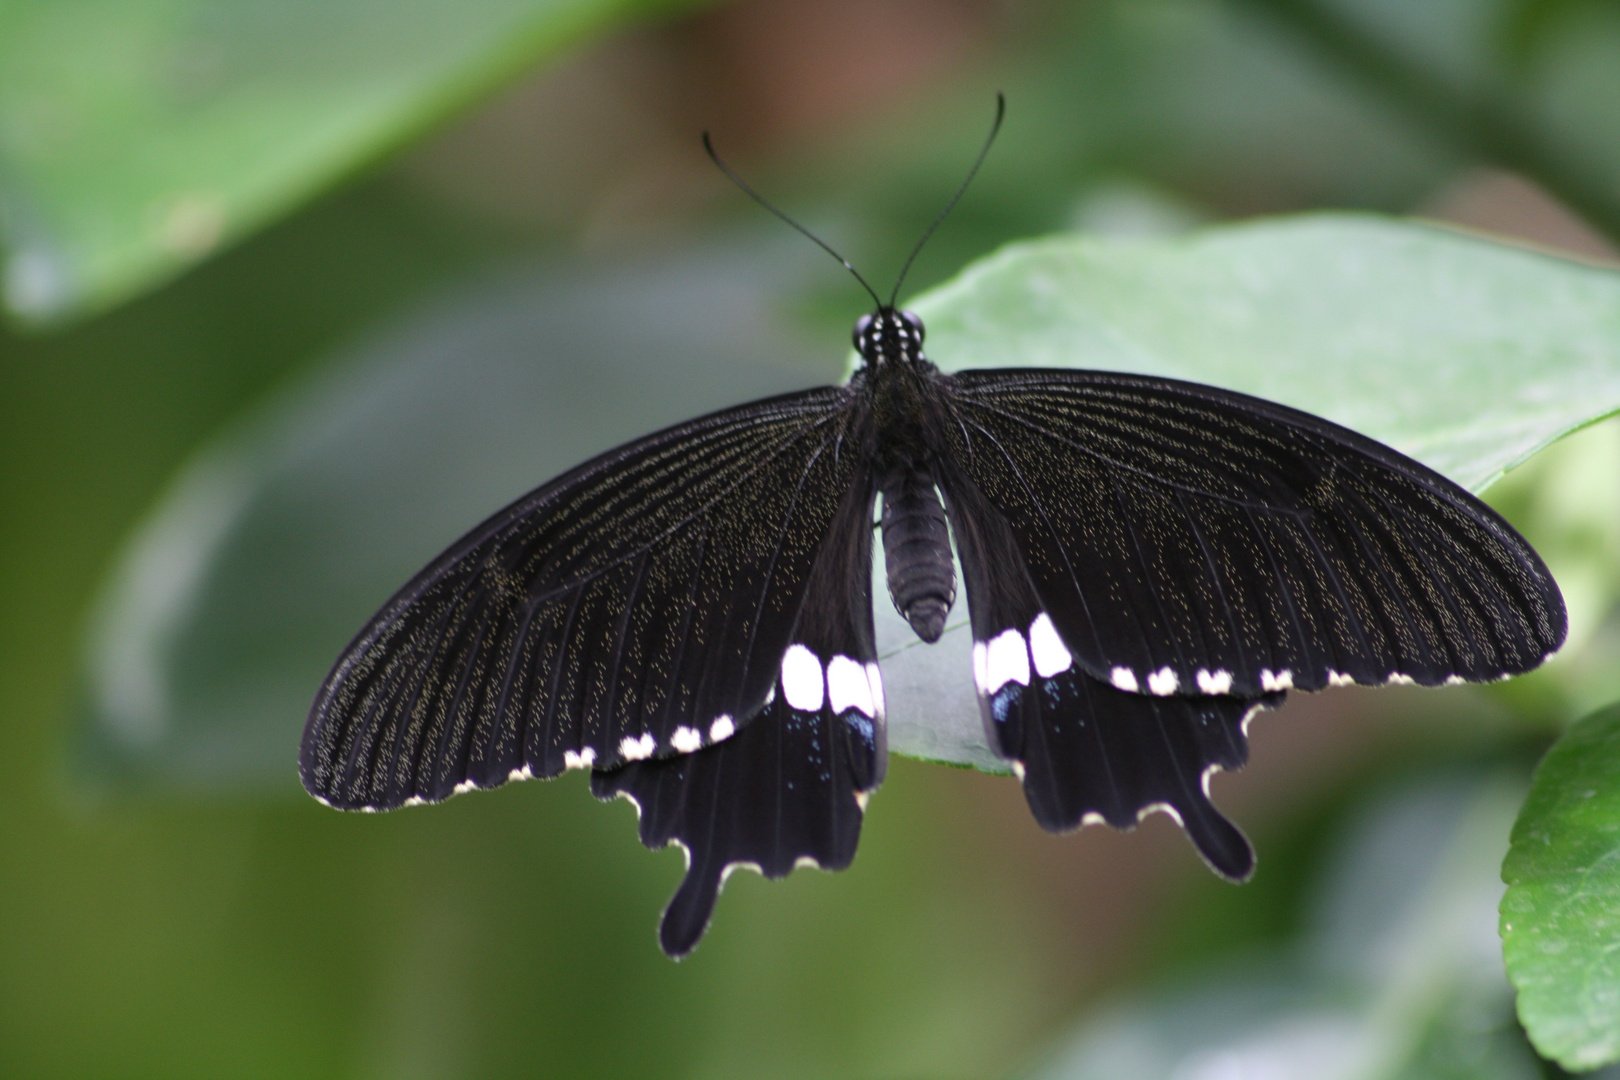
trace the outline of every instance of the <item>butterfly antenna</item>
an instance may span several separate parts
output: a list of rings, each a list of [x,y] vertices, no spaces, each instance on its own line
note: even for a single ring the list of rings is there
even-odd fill
[[[962,183],[917,243],[903,267],[894,287],[888,307],[893,308],[904,280],[917,256],[937,228],[954,207],[966,191],[986,157],[998,133],[1005,114],[1005,95],[998,91],[996,115],[989,133],[980,151]]]
[[[704,131],[702,138],[704,148],[717,167],[743,191],[766,209],[815,243],[842,264],[869,293],[877,306],[881,308],[883,304],[879,296],[848,260],[843,257],[829,245],[760,195],[723,161],[714,149],[709,133]]]

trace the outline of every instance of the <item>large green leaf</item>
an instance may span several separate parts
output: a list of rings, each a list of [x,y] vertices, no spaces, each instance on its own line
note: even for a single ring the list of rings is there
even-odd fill
[[[1585,1070],[1620,1061],[1620,708],[1618,704],[1574,724],[1541,762],[1513,832],[1511,847],[1501,872],[1509,887],[1501,905],[1501,930],[1509,975],[1518,992],[1519,1017],[1540,1052],[1572,1070]]]
[[[625,272],[568,270],[537,284],[495,284],[390,331],[237,435],[202,453],[132,544],[103,601],[90,651],[89,757],[119,776],[219,783],[250,777],[288,780],[302,714],[328,663],[372,609],[461,529],[565,466],[658,424],[813,375],[814,365],[771,371],[760,358],[803,354],[811,347],[779,313],[794,286],[760,273],[760,267],[816,265],[805,255],[758,248],[678,255]],[[947,367],[1058,364],[1163,373],[1233,387],[1320,413],[1396,445],[1477,489],[1552,439],[1620,407],[1620,275],[1440,230],[1371,217],[1316,217],[1219,228],[1182,238],[1122,245],[1066,236],[1004,250],[915,304],[929,324],[929,354]],[[893,750],[916,757],[998,769],[982,738],[961,619],[937,646],[920,646],[876,589]]]
[[[676,7],[678,0],[309,0],[15,0],[0,6],[0,228],[4,245],[3,305],[14,315],[37,322],[104,307],[172,274],[272,218],[516,72],[520,67],[633,10]]]

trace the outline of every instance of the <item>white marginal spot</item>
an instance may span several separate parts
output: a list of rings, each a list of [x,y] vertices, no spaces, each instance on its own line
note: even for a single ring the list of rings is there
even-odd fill
[[[1393,672],[1388,675],[1386,682],[1389,685],[1416,685],[1416,680],[1408,675],[1396,672]]]
[[[1201,693],[1212,695],[1225,695],[1230,692],[1233,682],[1233,675],[1222,668],[1212,672],[1200,668],[1196,674],[1196,682]]]
[[[680,726],[675,729],[671,737],[671,744],[678,752],[689,753],[699,749],[702,745],[702,734],[694,728]]]
[[[870,719],[876,719],[877,709],[872,696],[872,688],[865,667],[849,656],[835,655],[828,664],[826,670],[826,681],[829,700],[833,714],[838,715],[851,708],[858,710]]]
[[[808,712],[820,711],[824,700],[825,686],[822,666],[815,654],[802,644],[795,644],[790,646],[784,655],[781,666],[780,681],[787,703],[795,709]]]
[[[1267,669],[1260,669],[1260,680],[1262,689],[1268,692],[1289,690],[1293,687],[1293,681],[1291,669],[1282,669],[1275,673]]]
[[[1240,722],[1240,729],[1243,735],[1247,738],[1250,723],[1260,712],[1269,711],[1270,707],[1262,702],[1255,702],[1244,714]]]
[[[1019,761],[1015,760],[1011,762],[1012,770],[1018,780],[1022,783],[1026,772],[1024,764]]]
[[[1150,693],[1160,696],[1167,696],[1175,693],[1179,686],[1179,680],[1175,671],[1168,665],[1156,672],[1149,673],[1147,681]]]
[[[973,646],[972,653],[972,663],[976,687],[981,695],[988,694],[988,650],[986,644],[981,641],[976,641]]]
[[[628,802],[634,807],[638,820],[642,817],[642,808],[640,802],[631,794],[624,790],[620,790],[614,793],[616,798],[621,798]],[[675,843],[681,843],[676,839]]]
[[[800,855],[795,860],[794,869],[806,868],[821,869],[821,864],[814,857],[807,855]]]
[[[764,877],[762,868],[757,862],[747,861],[737,861],[729,863],[721,870],[720,887],[722,889],[734,871],[738,869],[747,869]]]
[[[590,768],[594,763],[596,756],[595,750],[589,746],[580,751],[568,750],[564,752],[564,758],[565,768],[570,770]]]
[[[726,714],[722,714],[713,721],[710,727],[709,738],[711,743],[717,743],[729,738],[735,733],[735,726],[731,717]]]
[[[1141,807],[1137,813],[1137,821],[1140,823],[1153,813],[1158,812],[1164,813],[1179,825],[1184,825],[1183,820],[1179,812],[1169,804],[1162,802],[1154,802]]]
[[[469,779],[455,785],[453,789],[453,794],[459,794],[478,789],[478,784],[474,781]]]
[[[854,796],[855,800],[860,811],[864,814],[870,797],[870,792],[866,791],[855,791]]]
[[[776,687],[774,683],[769,690],[762,706],[768,708],[774,701],[776,697]]]
[[[379,809],[374,806],[363,806],[358,809],[363,813],[378,813]]]
[[[1136,675],[1131,669],[1121,666],[1116,666],[1111,671],[1111,682],[1116,688],[1126,692],[1135,693],[1139,691],[1139,685]]]
[[[1095,811],[1088,811],[1082,815],[1080,824],[1082,828],[1087,826],[1096,825],[1102,825],[1106,824],[1106,820],[1103,815]]]
[[[1209,764],[1203,771],[1201,775],[1201,788],[1206,798],[1211,798],[1211,794],[1210,785],[1212,776],[1216,773],[1222,771],[1222,766],[1218,764]]]
[[[1068,669],[1073,664],[1073,656],[1065,646],[1048,615],[1043,611],[1031,624],[1029,634],[1029,648],[1036,672],[1043,678],[1050,678]]]
[[[1449,686],[1463,685],[1466,681],[1462,676],[1454,675],[1448,676],[1442,685]]]
[[[1327,673],[1328,686],[1340,686],[1353,685],[1356,680],[1351,676],[1329,669]]]
[[[987,643],[987,693],[994,694],[1010,681],[1015,681],[1024,686],[1028,686],[1030,678],[1029,655],[1023,636],[1015,629],[1007,629]]]
[[[878,664],[874,662],[866,664],[866,673],[868,682],[877,713],[876,719],[882,719],[885,714],[885,707],[881,674]]]
[[[532,772],[529,766],[526,764],[518,768],[512,769],[507,780],[512,781],[522,781],[532,779]]]
[[[335,808],[329,800],[323,796],[318,794],[313,794],[312,796],[320,805],[330,808]],[[408,802],[404,805],[409,805],[409,800]]]
[[[403,803],[401,807],[409,807],[423,805],[427,805],[427,800],[419,796],[412,796]],[[365,808],[369,810],[370,808]]]
[[[651,757],[656,747],[655,739],[650,732],[644,732],[639,738],[627,736],[622,740],[619,747],[620,755],[628,761],[642,760]]]

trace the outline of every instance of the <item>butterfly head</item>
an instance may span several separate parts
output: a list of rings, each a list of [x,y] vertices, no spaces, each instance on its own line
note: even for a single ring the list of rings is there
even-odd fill
[[[854,345],[869,367],[876,368],[888,363],[900,362],[915,363],[921,359],[924,330],[922,321],[913,313],[886,306],[858,319],[852,335]]]

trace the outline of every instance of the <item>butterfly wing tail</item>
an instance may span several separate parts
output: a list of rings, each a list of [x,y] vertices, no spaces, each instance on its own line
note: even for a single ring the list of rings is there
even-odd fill
[[[723,883],[737,867],[747,867],[771,879],[783,878],[801,864],[837,871],[850,865],[857,848],[865,793],[861,779],[877,776],[878,745],[858,724],[826,707],[813,713],[792,708],[779,694],[761,715],[729,739],[685,757],[645,761],[591,776],[593,793],[602,798],[625,795],[639,807],[641,842],[654,849],[676,842],[687,853],[687,874],[666,908],[660,928],[660,945],[671,957],[685,956],[704,935]]]

